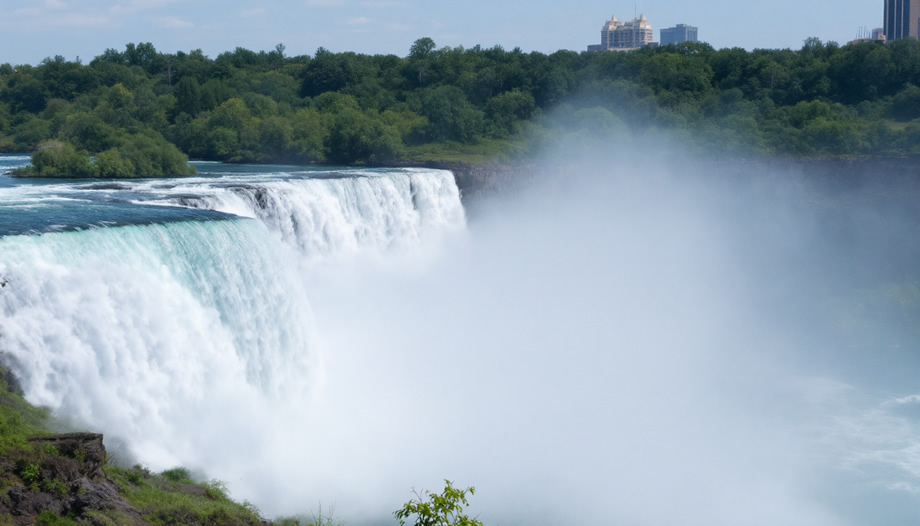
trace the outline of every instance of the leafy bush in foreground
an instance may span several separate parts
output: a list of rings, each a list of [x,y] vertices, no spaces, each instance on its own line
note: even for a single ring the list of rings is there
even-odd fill
[[[437,494],[424,490],[420,493],[412,490],[416,497],[408,502],[400,509],[394,512],[395,517],[399,520],[401,526],[406,526],[408,517],[415,516],[414,526],[482,526],[482,522],[463,513],[464,507],[469,505],[466,494],[475,494],[475,487],[470,487],[466,489],[454,488],[451,481],[445,479],[445,487],[441,494]]]

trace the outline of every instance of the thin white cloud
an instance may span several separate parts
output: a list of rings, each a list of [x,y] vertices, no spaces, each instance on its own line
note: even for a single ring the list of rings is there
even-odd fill
[[[21,9],[14,14],[25,19],[21,21],[29,27],[34,23],[38,23],[42,28],[78,28],[85,27],[90,28],[110,26],[112,22],[109,17],[99,14],[86,14],[71,12],[61,12],[53,13],[45,12],[39,9]]]
[[[12,15],[23,17],[37,17],[41,16],[46,12],[41,8],[21,8],[12,11]]]
[[[130,7],[137,10],[143,10],[154,9],[164,7],[170,4],[177,2],[177,0],[134,0],[130,3]]]
[[[886,485],[887,488],[894,491],[901,491],[910,493],[915,494],[920,494],[920,487],[908,483],[903,481],[901,481]]]
[[[42,32],[64,28],[71,29],[89,28],[94,29],[104,27],[110,28],[118,24],[107,13],[92,9],[88,9],[81,12],[71,7],[67,3],[60,0],[45,0],[33,4],[33,6],[14,10],[4,19],[4,26],[17,28],[17,30],[24,30]]]
[[[264,16],[268,13],[267,9],[263,8],[256,8],[252,9],[246,10],[240,13],[241,18],[247,18],[260,17]]]
[[[306,0],[306,5],[309,7],[336,7],[345,5],[345,0]]]
[[[415,29],[417,27],[409,24],[395,23],[390,23],[386,25],[386,29],[393,31],[407,31]]]
[[[920,395],[915,394],[899,398],[894,399],[893,403],[898,405],[911,404],[916,404],[920,403]]]
[[[153,19],[154,23],[163,28],[190,28],[195,26],[192,22],[173,16],[165,16],[163,17],[157,17]]]
[[[116,5],[111,7],[109,11],[115,14],[125,14],[148,10],[159,9],[176,2],[178,0],[133,0],[125,5]]]
[[[366,0],[359,3],[360,7],[377,8],[406,8],[411,6],[410,2],[394,0]]]
[[[86,14],[71,13],[54,18],[57,18],[50,23],[59,27],[104,27],[110,25],[110,20],[107,16],[100,15]]]
[[[367,25],[372,23],[373,21],[366,17],[357,17],[355,18],[351,18],[345,22],[349,25]]]

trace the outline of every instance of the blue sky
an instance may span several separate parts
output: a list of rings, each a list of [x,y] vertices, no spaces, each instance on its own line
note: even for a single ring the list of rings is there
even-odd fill
[[[611,15],[629,19],[636,11],[647,15],[658,40],[658,30],[681,22],[699,27],[700,38],[716,47],[773,48],[800,48],[803,40],[811,36],[843,43],[855,37],[861,25],[870,28],[882,25],[883,0],[776,0],[765,2],[711,0],[577,1],[532,0],[527,2],[484,0],[451,1],[393,0],[149,0],[0,0],[0,63],[37,64],[45,57],[60,55],[72,61],[78,56],[86,62],[109,47],[122,50],[127,42],[152,42],[160,52],[186,51],[199,48],[211,57],[239,46],[254,50],[272,50],[278,42],[286,45],[286,55],[313,54],[320,45],[334,51],[406,55],[413,40],[427,35],[440,46],[495,46],[549,52],[561,49],[582,50],[599,40],[600,27]]]

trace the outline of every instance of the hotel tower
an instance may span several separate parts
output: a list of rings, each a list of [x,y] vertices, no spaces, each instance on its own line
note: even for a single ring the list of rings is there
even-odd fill
[[[920,28],[917,27],[920,22],[920,0],[885,0],[884,27],[884,31],[888,41],[909,37],[917,39],[920,34]]]

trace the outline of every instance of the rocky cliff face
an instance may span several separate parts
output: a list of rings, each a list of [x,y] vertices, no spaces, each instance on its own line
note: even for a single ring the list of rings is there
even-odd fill
[[[528,162],[475,164],[463,162],[429,161],[427,162],[402,162],[388,163],[380,166],[395,167],[421,167],[447,170],[453,173],[458,187],[464,200],[520,189],[524,184],[535,176],[537,172],[537,164]]]
[[[40,514],[50,512],[60,516],[66,515],[76,519],[87,518],[91,512],[115,512],[121,517],[134,524],[143,524],[140,513],[132,507],[119,495],[118,486],[105,478],[102,469],[106,456],[102,435],[91,433],[73,433],[66,434],[31,437],[25,447],[11,448],[7,455],[0,459],[0,480],[8,489],[0,499],[0,514],[7,515],[15,525],[33,525]]]
[[[428,167],[449,170],[454,174],[456,182],[463,198],[475,198],[519,189],[537,175],[538,167],[532,163],[508,163],[480,164],[437,162],[427,164]]]

